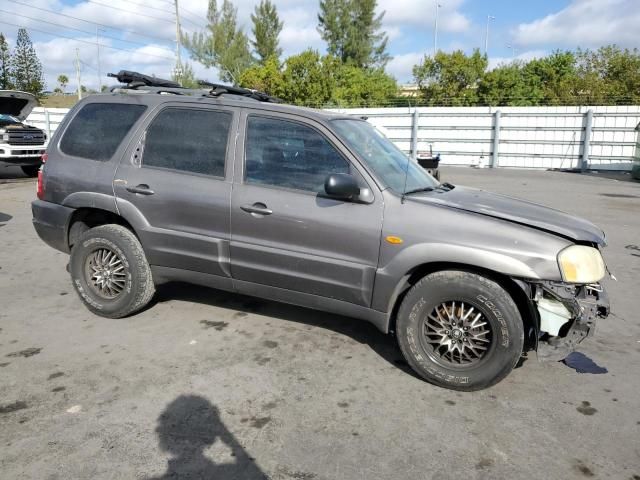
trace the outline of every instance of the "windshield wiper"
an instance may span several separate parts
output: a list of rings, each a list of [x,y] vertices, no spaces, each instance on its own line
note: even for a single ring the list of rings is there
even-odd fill
[[[407,195],[410,195],[416,193],[433,191],[435,189],[432,187],[422,187],[403,192],[401,199],[401,203],[404,203],[404,200]]]

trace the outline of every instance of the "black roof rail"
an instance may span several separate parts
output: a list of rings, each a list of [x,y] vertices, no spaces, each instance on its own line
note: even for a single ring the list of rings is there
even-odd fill
[[[181,89],[182,87],[178,82],[145,75],[137,72],[124,70],[120,70],[117,74],[107,73],[108,77],[116,78],[120,83],[127,84],[126,88],[135,89],[141,86],[153,87],[176,88]]]
[[[132,71],[122,70],[115,74],[109,73],[108,76],[116,79],[121,83],[126,84],[126,87],[113,87],[110,91],[127,90],[140,90],[150,93],[185,95],[196,95],[216,97],[223,95],[234,95],[262,102],[279,103],[283,103],[280,99],[270,96],[265,93],[254,90],[208,82],[203,80],[198,81],[199,84],[210,89],[206,94],[206,89],[201,90],[195,89],[184,88],[177,82],[163,79],[146,75]]]
[[[268,94],[255,90],[219,84],[209,82],[203,80],[199,80],[198,83],[203,86],[211,88],[208,95],[215,97],[225,94],[242,96],[243,97],[249,98],[263,102],[276,103],[282,103],[282,100],[276,97],[269,96]]]

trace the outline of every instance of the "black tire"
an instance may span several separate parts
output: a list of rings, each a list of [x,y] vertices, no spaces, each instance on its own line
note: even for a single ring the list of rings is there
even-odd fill
[[[414,371],[430,383],[454,390],[469,391],[484,389],[497,383],[507,376],[516,365],[523,351],[524,331],[521,315],[511,296],[497,283],[485,277],[464,271],[442,271],[425,276],[411,288],[401,303],[396,322],[396,332],[400,348],[405,358]],[[456,312],[464,318],[465,306],[473,319],[473,325],[468,318],[461,322],[458,317],[456,327]],[[467,348],[464,359],[460,350],[470,343],[479,351]],[[446,326],[440,331],[434,325],[443,325],[443,319]],[[450,352],[450,343],[457,349]],[[480,350],[480,346],[485,345],[486,350]],[[490,343],[483,343],[488,338]]]
[[[92,228],[82,234],[72,248],[70,260],[70,272],[74,287],[81,299],[90,311],[98,315],[109,318],[121,318],[136,312],[148,304],[153,296],[155,289],[151,271],[140,243],[134,234],[124,226],[112,224]],[[118,286],[119,292],[112,298],[91,280],[90,272],[96,255],[110,251],[120,260]]]
[[[29,177],[37,177],[39,169],[40,169],[40,165],[30,165],[26,166],[21,166],[23,173]]]

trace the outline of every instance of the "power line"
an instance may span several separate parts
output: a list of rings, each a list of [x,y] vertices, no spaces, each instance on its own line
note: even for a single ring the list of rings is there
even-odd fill
[[[85,0],[86,2],[102,6],[108,8],[136,15],[153,19],[170,23],[174,23],[175,21],[164,18],[154,16],[126,9],[119,7],[114,6],[99,2],[95,0]]]
[[[173,61],[175,59],[172,58],[146,52],[141,52],[134,50],[115,47],[108,45],[103,44],[99,44],[100,47],[133,53],[142,53],[143,55],[160,58],[167,60]],[[63,38],[91,45],[92,46],[96,46],[95,42],[83,40],[71,37],[42,30],[30,27],[28,29],[41,33],[55,37]],[[12,23],[1,20],[0,19],[0,23],[20,28],[28,28],[24,26]]]
[[[175,12],[171,10],[167,10],[149,5],[144,3],[136,2],[131,0],[127,0],[127,3],[144,7],[149,9],[156,10],[162,12],[167,13],[173,16]],[[184,12],[191,13],[187,10],[183,8],[185,7],[180,6],[180,12],[182,15],[181,21],[186,21],[200,28],[206,28],[202,23],[198,23],[184,16]],[[196,14],[191,14],[197,17],[200,21],[200,17]],[[173,6],[173,2],[166,2],[170,4]]]
[[[72,30],[87,34],[88,35],[93,35],[95,33],[73,27],[68,26],[57,23],[47,21],[21,14],[10,12],[0,9],[0,12],[7,13],[26,18],[31,20],[40,22],[63,28],[68,30]],[[128,43],[141,46],[149,46],[145,43],[127,40],[112,36],[103,34],[102,37],[107,38],[121,42]]]
[[[16,0],[7,0],[13,3],[32,8],[38,10],[43,11],[57,15],[91,24],[98,25],[102,27],[120,31],[127,33],[144,37],[152,39],[160,40],[164,42],[173,43],[173,41],[166,38],[140,33],[136,31],[132,30],[124,29],[110,25],[104,24],[89,20],[62,13],[47,9],[35,6]]]

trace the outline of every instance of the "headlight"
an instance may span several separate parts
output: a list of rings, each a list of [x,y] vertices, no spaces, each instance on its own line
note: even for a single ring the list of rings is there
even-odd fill
[[[581,283],[585,284],[599,282],[605,275],[605,265],[599,250],[590,246],[573,245],[562,250],[558,255],[558,262],[562,276],[564,281],[572,283]]]

